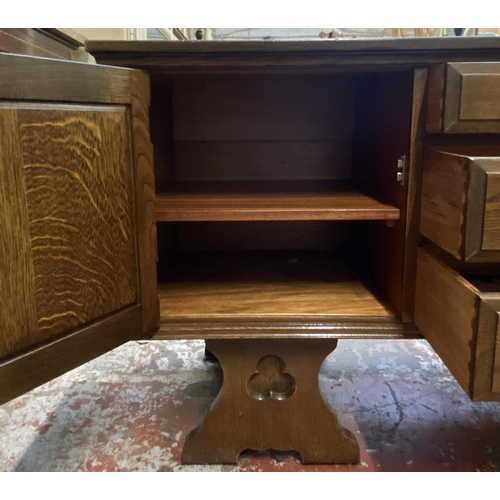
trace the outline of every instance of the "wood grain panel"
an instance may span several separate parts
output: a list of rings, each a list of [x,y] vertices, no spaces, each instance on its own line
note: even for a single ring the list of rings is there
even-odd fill
[[[475,341],[475,332],[479,303],[476,289],[466,280],[434,256],[421,248],[418,250],[415,307],[415,324],[438,354],[462,387],[470,396],[471,392],[471,366],[473,359],[473,348]]]
[[[149,134],[149,117],[148,112],[150,100],[149,78],[145,73],[135,72],[131,74],[131,107],[132,129],[133,159],[135,178],[135,196],[137,224],[137,241],[140,287],[140,298],[143,316],[142,329],[143,335],[159,327],[159,304],[157,290],[156,264],[158,259],[156,219],[154,162],[153,149]]]
[[[39,348],[0,364],[0,405],[84,363],[111,350],[127,341],[136,337],[141,327],[141,306],[133,306],[110,317],[81,329]]]
[[[500,133],[500,62],[474,62],[472,63],[453,63],[447,65],[446,90],[443,127],[445,133]]]
[[[282,193],[278,192],[270,193],[170,193],[157,196],[157,220],[164,221],[223,221],[288,220],[398,220],[401,212],[397,208],[381,203],[375,199],[355,191],[335,191],[312,193],[305,192],[289,193]]]
[[[18,138],[17,113],[15,109],[0,109],[0,295],[2,302],[0,309],[0,359],[9,354],[29,345],[37,331],[37,317],[34,299],[34,276],[27,209],[22,176],[22,161]]]
[[[483,226],[483,234],[481,250],[500,250],[500,157],[484,160],[483,158],[475,161],[487,173],[487,182],[485,200]]]
[[[462,79],[462,89],[459,115],[461,120],[500,120],[500,64],[496,64],[486,76],[483,74],[465,74]],[[490,68],[490,64],[486,63],[487,68]]]
[[[35,299],[38,323],[37,341],[44,340],[137,302],[138,296],[133,200],[127,113],[124,107],[99,107],[91,108],[57,105],[52,106],[18,106],[20,145],[28,211],[30,237],[34,266]]]
[[[356,318],[368,321],[393,320],[395,316],[359,280],[345,262],[321,253],[290,253],[282,254],[257,252],[253,253],[203,253],[188,254],[172,263],[165,282],[159,284],[161,322],[204,321],[215,321],[231,318],[235,321],[261,321],[267,319],[286,321],[297,320],[344,319],[349,316],[352,322]]]
[[[239,78],[221,79],[213,78],[175,81],[173,95],[174,133],[174,141],[294,141],[348,139],[352,137],[354,122],[354,96],[352,78],[347,75],[328,77],[308,76],[308,77],[244,79]]]
[[[351,164],[352,144],[349,140],[329,141],[185,141],[176,141],[175,146],[176,176],[177,181],[202,181],[219,180],[224,181],[237,180],[326,179],[349,179],[351,174]]]

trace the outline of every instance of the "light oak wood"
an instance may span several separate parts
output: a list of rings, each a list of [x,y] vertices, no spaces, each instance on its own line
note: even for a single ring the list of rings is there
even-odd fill
[[[257,193],[238,192],[232,193],[220,192],[170,193],[157,196],[157,221],[225,221],[292,220],[397,220],[400,216],[399,209],[379,202],[375,199],[355,191],[309,192],[300,191],[300,186],[297,192],[285,193],[276,191]]]
[[[318,378],[319,370],[324,358],[334,350],[337,344],[337,340],[209,340],[206,348],[217,357],[223,369],[224,379],[220,394],[201,425],[189,434],[183,447],[182,460],[183,464],[208,463],[236,463],[241,452],[247,449],[260,450],[274,449],[299,451],[303,463],[357,463],[359,459],[359,448],[352,433],[339,425],[335,414],[328,408],[319,391]]]
[[[273,252],[227,253],[192,253],[173,261],[165,282],[159,283],[161,323],[193,322],[198,323],[230,320],[236,323],[266,320],[279,321],[374,321],[393,321],[394,314],[365,287],[344,261],[331,256],[316,252],[277,253]]]
[[[415,314],[415,323],[468,395],[474,400],[500,400],[500,393],[493,389],[494,372],[492,352],[497,334],[498,308],[500,301],[500,286],[496,285],[493,292],[482,292],[431,251],[422,248],[418,251]]]
[[[0,310],[0,358],[7,353],[14,352],[33,342],[32,336],[37,332],[38,317],[35,305],[34,274],[29,227],[29,219],[22,178],[22,163],[17,122],[16,109],[0,109],[0,224],[1,230],[0,249],[0,292],[2,303]]]
[[[0,396],[4,402],[130,339],[158,327],[158,301],[155,284],[155,229],[154,184],[147,114],[147,76],[132,71],[0,54],[0,127],[0,157],[2,190],[6,195],[0,199],[2,230],[0,234],[1,260],[10,264],[0,267],[2,306],[0,317],[0,359],[1,363]],[[64,347],[52,351],[52,346],[71,346],[74,339],[81,339],[65,353],[66,358],[62,361]],[[90,337],[83,333],[91,330],[98,333]],[[122,87],[116,79],[125,78]],[[73,89],[75,94],[70,98],[67,93]]]
[[[455,63],[447,65],[446,89],[444,110],[443,129],[444,133],[500,133],[500,63],[494,62],[485,63]]]
[[[422,234],[457,258],[468,261],[500,261],[500,206],[498,199],[500,192],[500,158],[471,157],[432,150],[428,150],[424,158],[421,216],[420,230]]]

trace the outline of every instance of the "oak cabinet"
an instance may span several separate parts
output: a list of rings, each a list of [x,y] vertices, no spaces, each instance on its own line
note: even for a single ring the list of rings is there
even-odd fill
[[[478,276],[494,282],[499,269],[497,190],[500,146],[497,84],[500,46],[498,40],[401,40],[373,41],[240,43],[234,42],[90,42],[87,47],[101,65],[89,65],[9,55],[0,56],[0,203],[1,249],[0,288],[0,402],[4,402],[120,344],[134,338],[274,339],[323,338],[427,338],[472,398],[495,399],[499,391],[498,358],[495,354],[498,306],[497,291],[483,292],[437,255],[417,247],[428,240],[445,249],[461,266],[465,262],[467,279]],[[453,318],[461,298],[468,331],[462,331]]]

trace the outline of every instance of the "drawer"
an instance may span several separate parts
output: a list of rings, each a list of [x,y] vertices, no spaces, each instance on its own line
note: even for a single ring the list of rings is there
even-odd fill
[[[473,157],[431,150],[424,154],[422,187],[420,233],[458,259],[470,262],[500,262],[500,157]]]
[[[500,306],[500,280],[489,282],[475,280],[466,275],[468,279],[452,268],[434,252],[427,248],[418,248],[415,306],[415,324],[471,399],[478,401],[500,400],[500,326],[499,322]]]
[[[500,133],[500,62],[478,62],[476,63],[451,63],[439,66],[431,67],[429,73],[428,86],[427,133]]]

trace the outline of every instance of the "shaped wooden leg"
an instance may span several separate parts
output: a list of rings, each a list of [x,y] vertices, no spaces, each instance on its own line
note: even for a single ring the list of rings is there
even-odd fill
[[[245,449],[264,450],[270,449],[285,450],[296,450],[301,454],[303,463],[359,463],[359,447],[352,433],[339,425],[336,415],[328,408],[319,391],[318,374],[323,360],[336,348],[337,339],[298,339],[254,340],[239,339],[235,340],[207,340],[207,349],[215,355],[220,362],[223,370],[223,384],[220,392],[202,424],[188,435],[183,449],[182,460],[183,464],[218,463],[237,463],[239,454]]]

